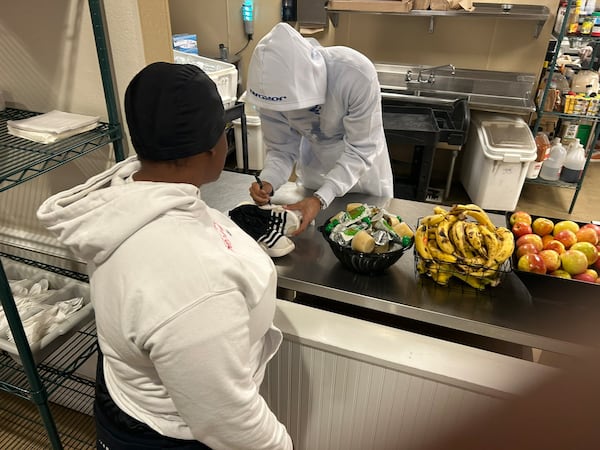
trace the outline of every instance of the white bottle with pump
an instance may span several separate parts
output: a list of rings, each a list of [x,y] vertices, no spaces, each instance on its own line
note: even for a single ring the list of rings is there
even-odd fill
[[[586,162],[585,149],[578,139],[576,139],[568,153],[563,166],[560,176],[560,180],[567,182],[574,183],[578,182]]]
[[[552,146],[550,149],[549,157],[543,162],[539,175],[539,177],[546,180],[555,181],[559,180],[562,168],[567,155],[567,151],[561,143],[560,138],[555,138],[552,142]]]

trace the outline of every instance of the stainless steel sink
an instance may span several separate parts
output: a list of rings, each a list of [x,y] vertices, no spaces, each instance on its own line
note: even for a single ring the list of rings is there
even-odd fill
[[[429,102],[435,99],[444,100],[451,100],[459,98],[467,98],[470,109],[525,114],[535,111],[533,99],[536,79],[534,74],[466,69],[455,68],[453,75],[451,68],[442,68],[434,70],[434,77],[429,77],[429,71],[419,82],[416,75],[421,70],[425,71],[429,66],[418,66],[398,64],[375,64],[382,90],[383,96],[398,95],[416,97],[425,97]]]

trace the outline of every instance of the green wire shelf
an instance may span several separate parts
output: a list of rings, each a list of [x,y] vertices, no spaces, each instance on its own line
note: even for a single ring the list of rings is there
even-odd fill
[[[545,180],[538,177],[534,179],[525,179],[525,184],[535,184],[554,187],[558,187],[572,189],[574,190],[578,188],[578,183],[565,182],[561,180],[551,181],[553,180]]]
[[[114,125],[106,123],[100,123],[96,129],[73,136],[52,144],[42,144],[34,142],[8,134],[6,121],[11,120],[20,120],[40,114],[39,113],[11,108],[0,112],[0,192],[4,191],[52,170],[68,162],[108,144],[121,139],[122,133],[120,125]]]
[[[0,256],[22,263],[44,270],[51,272],[70,278],[75,279],[79,281],[85,282],[89,282],[89,277],[85,274],[71,270],[44,263],[28,258],[21,256],[17,256],[6,252],[0,251]]]
[[[74,402],[81,402],[83,398],[93,399],[94,393],[94,382],[75,375],[75,371],[96,352],[97,346],[95,322],[92,322],[80,330],[53,353],[37,365],[37,369],[51,399],[54,392],[61,391],[61,399],[65,398],[64,392],[67,391],[70,395],[70,399]],[[7,353],[2,351],[0,355],[0,389],[28,400],[32,400],[32,395],[22,365]],[[70,404],[65,406],[80,409]]]
[[[97,342],[95,322],[92,321],[76,333],[60,347],[37,365],[38,372],[47,389],[48,394],[52,399],[52,394],[60,390],[62,400],[66,397],[78,402],[87,397],[93,399],[94,393],[94,382],[74,375],[75,371],[97,351]],[[28,400],[32,400],[32,394],[25,374],[22,365],[6,352],[0,350],[0,390],[11,393]],[[88,283],[87,275],[26,258],[0,252],[0,256],[67,277]],[[72,409],[81,409],[80,406]],[[74,404],[65,406],[78,406]],[[69,393],[65,396],[65,391]]]

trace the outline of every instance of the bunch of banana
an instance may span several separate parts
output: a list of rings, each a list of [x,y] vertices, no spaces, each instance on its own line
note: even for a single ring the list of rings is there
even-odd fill
[[[500,282],[499,271],[503,263],[512,255],[514,248],[514,236],[506,227],[496,227],[482,208],[474,204],[458,204],[447,210],[439,206],[435,206],[432,214],[422,218],[415,232],[415,249],[418,254],[417,269],[419,273],[430,277],[440,285],[446,285],[453,276],[460,279],[476,289],[484,289],[488,285],[495,286]]]

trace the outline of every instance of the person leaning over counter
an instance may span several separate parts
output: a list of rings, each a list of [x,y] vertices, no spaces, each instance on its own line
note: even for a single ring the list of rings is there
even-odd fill
[[[315,39],[306,39],[287,23],[278,23],[256,46],[249,65],[247,88],[248,101],[256,106],[259,112],[266,151],[264,167],[260,175],[263,187],[253,182],[249,193],[259,206],[268,203],[270,196],[287,181],[295,167],[298,183],[314,191],[314,196],[286,206],[289,210],[301,211],[302,223],[295,235],[304,231],[321,209],[327,207],[333,199],[349,192],[356,192],[389,198],[393,197],[393,180],[390,160],[383,128],[380,87],[375,67],[368,58],[355,50],[343,46],[321,47]]]
[[[87,261],[100,350],[94,408],[97,431],[97,449],[292,449],[291,438],[258,392],[267,364],[282,343],[282,334],[273,324],[276,293],[276,272],[273,263],[256,242],[228,218],[202,201],[200,186],[220,178],[227,152],[223,104],[213,81],[197,66],[155,62],[137,73],[125,92],[125,113],[136,154],[78,186],[50,197],[38,209],[38,219],[80,258]]]

